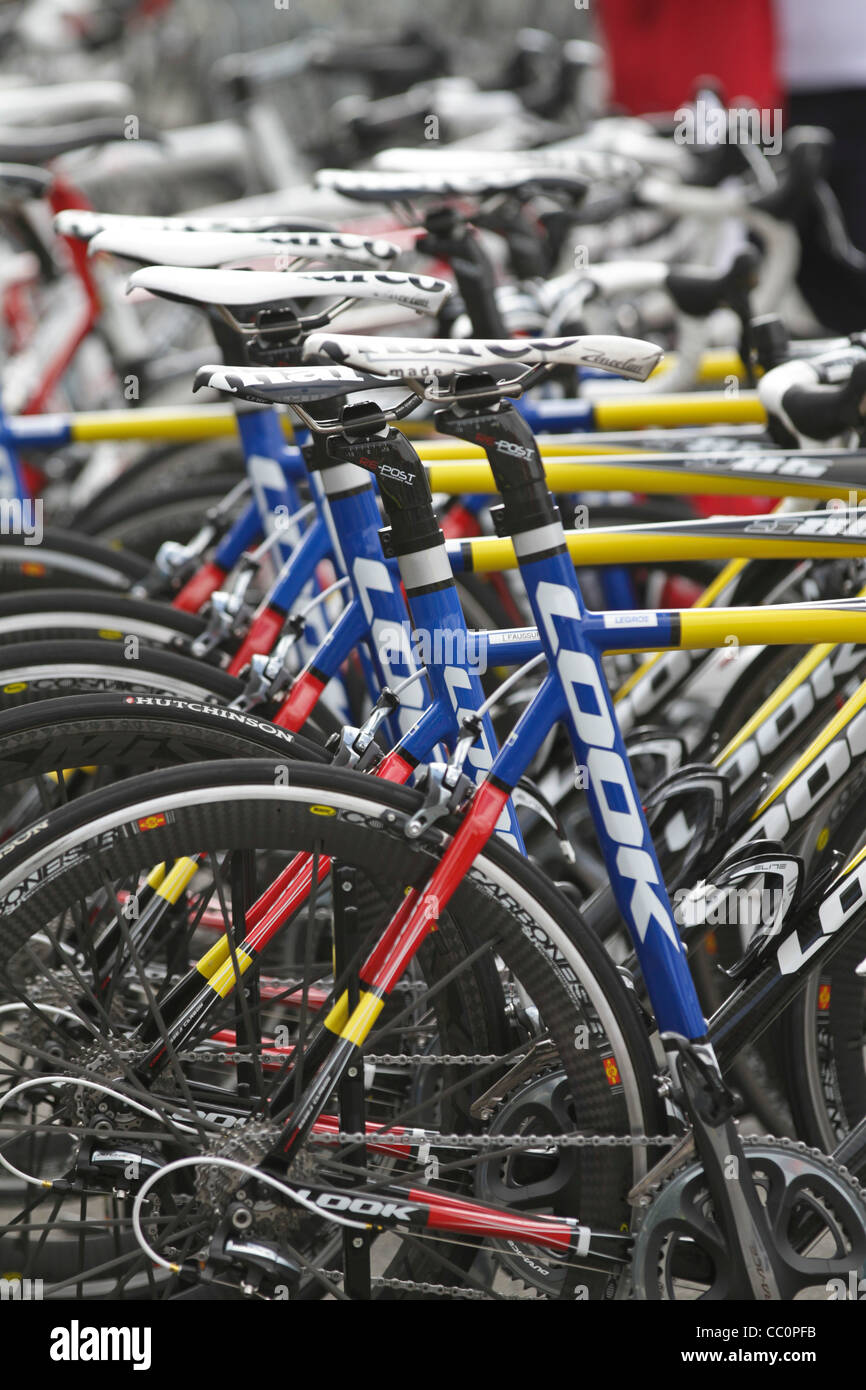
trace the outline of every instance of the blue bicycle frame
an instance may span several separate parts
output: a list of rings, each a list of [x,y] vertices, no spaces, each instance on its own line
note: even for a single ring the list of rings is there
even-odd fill
[[[563,527],[546,484],[542,460],[529,427],[511,404],[479,413],[440,412],[436,418],[441,431],[470,439],[482,433],[496,441],[486,449],[503,502],[505,533],[510,534],[550,672],[493,763],[488,780],[488,797],[508,797],[554,726],[562,722],[568,733],[615,898],[629,930],[661,1033],[675,1033],[693,1041],[706,1039],[706,1024],[680,938],[602,666],[604,651],[646,648],[649,632],[652,646],[679,642],[679,617],[675,610],[599,613],[587,611],[568,551]],[[504,438],[521,445],[520,459],[496,451]],[[442,884],[436,879],[446,868],[447,854],[428,889],[442,903]],[[460,833],[472,838],[471,811]]]

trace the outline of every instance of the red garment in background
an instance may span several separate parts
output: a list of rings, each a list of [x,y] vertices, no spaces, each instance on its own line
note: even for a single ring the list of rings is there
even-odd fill
[[[611,101],[633,114],[673,111],[693,98],[695,79],[707,76],[717,77],[729,102],[747,96],[756,107],[773,109],[782,106],[774,59],[775,43],[771,0],[601,0],[598,12],[608,55],[612,86]]]

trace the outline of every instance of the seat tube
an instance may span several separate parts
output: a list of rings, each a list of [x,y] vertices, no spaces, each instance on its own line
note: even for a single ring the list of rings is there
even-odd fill
[[[586,610],[558,511],[546,482],[542,460],[530,428],[510,402],[482,410],[454,407],[435,415],[438,429],[480,445],[487,454],[503,504],[496,517],[501,532],[512,536],[524,584],[552,674],[562,686],[567,725],[575,756],[580,784],[584,787],[618,907],[629,928],[661,1030],[675,1032],[694,1040],[704,1038],[707,1029],[701,1010],[598,653],[585,628]]]
[[[381,521],[373,480],[364,468],[339,460],[329,452],[325,437],[315,436],[302,451],[313,481],[320,484],[325,501],[323,509],[330,532],[333,551],[342,572],[349,578],[354,596],[362,607],[367,631],[359,649],[372,690],[397,686],[420,667],[413,654],[407,605],[401,589],[401,579],[396,560],[384,556],[380,537]],[[426,680],[422,677],[405,687],[398,710],[387,722],[394,743],[408,733],[429,703]]]
[[[344,464],[354,464],[375,473],[390,526],[382,537],[386,555],[396,557],[412,617],[411,647],[427,667],[433,701],[443,714],[441,740],[454,746],[463,718],[479,709],[485,699],[481,678],[481,658],[486,649],[467,629],[443,535],[436,517],[426,472],[411,443],[394,428],[380,434],[371,429],[359,438],[356,432],[328,440],[329,454]],[[475,780],[483,779],[497,751],[492,722],[487,714],[482,718],[482,732],[469,752],[468,769]],[[516,848],[523,848],[517,817],[510,799],[505,805],[495,830]],[[369,416],[370,406],[348,406],[343,418],[350,424],[354,411]]]

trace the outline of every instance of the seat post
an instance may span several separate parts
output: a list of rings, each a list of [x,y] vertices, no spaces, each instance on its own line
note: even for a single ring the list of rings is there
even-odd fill
[[[425,232],[417,242],[417,249],[427,255],[447,260],[452,269],[475,335],[481,337],[503,338],[509,336],[498,309],[495,294],[495,275],[493,265],[473,229],[456,209],[446,204],[430,209],[425,218]]]

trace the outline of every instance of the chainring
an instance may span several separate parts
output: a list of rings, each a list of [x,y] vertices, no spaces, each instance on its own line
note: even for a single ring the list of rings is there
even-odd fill
[[[807,1289],[820,1289],[825,1297],[829,1279],[847,1276],[851,1269],[860,1270],[866,1258],[866,1194],[846,1169],[822,1152],[795,1141],[761,1136],[742,1139],[745,1156],[764,1206],[776,1252],[783,1262],[786,1300]],[[642,1300],[722,1300],[732,1296],[732,1261],[714,1212],[713,1203],[702,1165],[692,1161],[659,1186],[645,1209],[633,1252],[632,1276],[635,1297]]]

